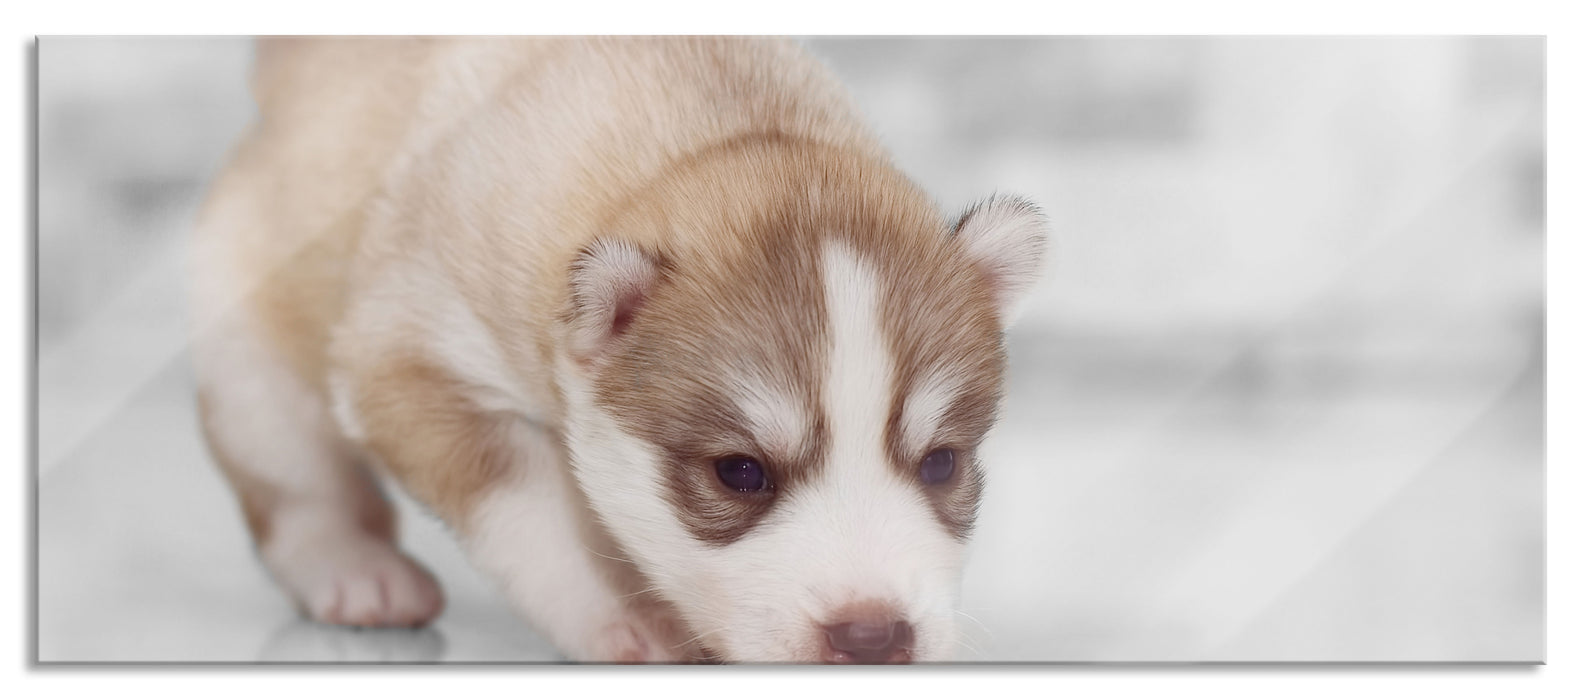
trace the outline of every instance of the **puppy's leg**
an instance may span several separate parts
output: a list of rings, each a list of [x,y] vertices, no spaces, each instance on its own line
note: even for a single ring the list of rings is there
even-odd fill
[[[363,374],[354,386],[358,417],[369,447],[412,493],[457,528],[472,562],[496,581],[515,608],[572,660],[601,662],[652,662],[685,661],[698,658],[678,620],[662,605],[642,593],[640,577],[595,526],[566,465],[557,436],[521,417],[479,409],[468,392],[477,388],[455,380],[443,370],[420,361],[388,361],[377,371]]]
[[[328,623],[367,626],[412,626],[428,622],[440,613],[444,602],[435,578],[395,547],[395,516],[373,477],[360,465],[361,455],[339,435],[320,395],[298,377],[258,332],[256,322],[240,310],[227,315],[194,344],[203,431],[211,451],[238,496],[257,549],[271,574],[312,618]]]
[[[580,490],[574,484],[558,441],[541,429],[519,422],[510,427],[512,448],[523,468],[514,471],[476,505],[468,520],[466,546],[473,561],[500,582],[511,601],[574,660],[629,663],[686,661],[697,657],[697,651],[683,646],[688,637],[678,619],[640,592],[643,585],[633,566],[593,522]]]

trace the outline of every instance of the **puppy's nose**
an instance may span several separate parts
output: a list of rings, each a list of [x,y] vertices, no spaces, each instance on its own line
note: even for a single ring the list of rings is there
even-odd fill
[[[913,640],[913,629],[907,621],[868,617],[823,626],[828,643],[826,660],[832,663],[858,663],[865,664],[910,663]]]

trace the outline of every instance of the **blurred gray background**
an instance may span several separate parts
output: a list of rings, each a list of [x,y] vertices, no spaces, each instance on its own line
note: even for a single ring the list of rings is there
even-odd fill
[[[903,168],[954,212],[993,190],[1022,192],[1045,204],[1056,229],[1052,269],[1011,337],[1012,393],[987,452],[992,476],[964,587],[964,658],[999,661],[1535,661],[1543,659],[1544,40],[1533,38],[1102,38],[817,38],[807,42],[844,80]],[[198,439],[185,351],[184,242],[205,187],[254,111],[245,87],[251,44],[236,38],[44,38],[39,43],[38,657],[43,661],[557,660],[556,653],[508,611],[435,524],[403,502],[406,537],[445,584],[451,605],[435,627],[417,632],[354,632],[301,622],[253,560],[240,516]]]

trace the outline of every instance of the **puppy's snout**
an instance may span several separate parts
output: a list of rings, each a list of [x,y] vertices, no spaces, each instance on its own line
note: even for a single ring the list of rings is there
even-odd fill
[[[865,607],[854,609],[822,627],[827,641],[825,659],[828,663],[858,663],[865,664],[910,663],[914,637],[912,625],[884,608]]]

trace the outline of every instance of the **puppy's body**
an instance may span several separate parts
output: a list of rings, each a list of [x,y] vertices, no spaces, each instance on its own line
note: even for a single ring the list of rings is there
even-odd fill
[[[709,656],[748,661],[940,659],[951,653],[955,578],[982,477],[972,453],[991,423],[1004,361],[998,338],[1020,293],[1036,274],[1043,236],[1035,210],[1013,199],[982,205],[952,228],[923,194],[893,168],[824,70],[789,42],[743,39],[348,39],[262,43],[253,85],[262,117],[216,185],[202,218],[196,252],[199,395],[208,441],[237,492],[262,556],[279,582],[317,619],[348,624],[417,624],[433,618],[443,605],[433,578],[394,547],[394,522],[368,470],[385,473],[457,531],[474,562],[497,579],[519,609],[573,659],[680,660]],[[943,449],[955,468],[937,480]]]

